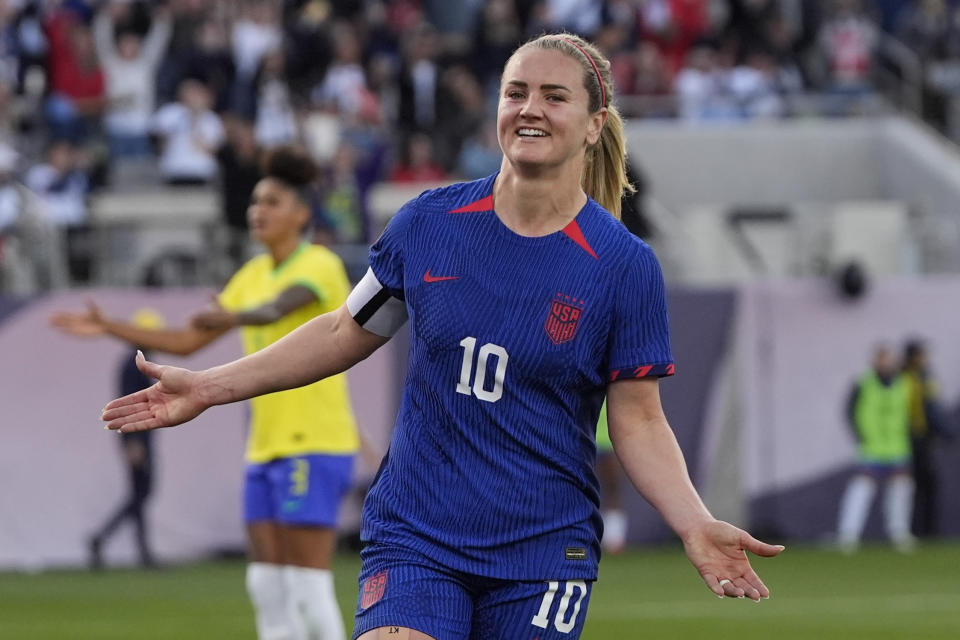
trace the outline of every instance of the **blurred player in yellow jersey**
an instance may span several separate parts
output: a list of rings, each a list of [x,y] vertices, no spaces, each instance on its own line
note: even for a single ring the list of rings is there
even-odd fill
[[[349,487],[358,440],[344,375],[338,375],[301,387],[252,399],[244,503],[251,561],[247,573],[247,588],[256,613],[258,633],[261,640],[290,640],[302,638],[344,639],[344,628],[335,596],[330,566],[336,540],[336,518],[340,501]],[[343,305],[350,287],[342,262],[331,250],[305,243],[301,237],[310,219],[309,189],[317,167],[303,151],[283,146],[265,154],[262,180],[256,185],[247,214],[251,233],[268,251],[250,260],[232,277],[211,308],[196,314],[186,328],[151,330],[108,319],[92,304],[86,313],[55,313],[52,324],[73,335],[109,335],[152,350],[184,355],[192,353],[240,325],[244,347],[248,354],[268,346],[316,316],[332,311]]]

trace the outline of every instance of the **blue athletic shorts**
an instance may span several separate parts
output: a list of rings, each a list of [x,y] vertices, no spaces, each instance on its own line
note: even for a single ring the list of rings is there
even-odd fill
[[[406,627],[425,633],[438,640],[577,640],[582,632],[593,582],[576,580],[518,582],[473,576],[445,568],[420,553],[403,547],[373,544],[361,551],[362,565],[359,581],[360,588],[355,617],[354,638],[368,631],[381,627]]]
[[[280,458],[261,464],[251,464],[247,466],[244,490],[245,523],[267,520],[286,524],[331,527],[336,525],[340,501],[350,487],[354,455],[332,455],[312,454],[294,457]]]
[[[910,458],[904,460],[890,461],[883,462],[864,460],[860,462],[860,471],[878,480],[882,480],[892,475],[900,473],[907,473],[910,469]]]

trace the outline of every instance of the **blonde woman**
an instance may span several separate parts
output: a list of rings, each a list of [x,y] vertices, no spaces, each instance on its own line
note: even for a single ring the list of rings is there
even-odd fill
[[[623,126],[615,109],[608,61],[590,44],[571,34],[542,36],[520,47],[508,61],[501,80],[496,132],[504,155],[500,171],[489,178],[427,192],[401,208],[370,252],[370,269],[341,308],[308,324],[287,339],[245,359],[199,373],[140,361],[142,368],[160,381],[152,389],[107,404],[103,417],[109,428],[125,432],[179,424],[211,406],[308,383],[344,370],[372,353],[409,319],[411,346],[405,390],[390,449],[364,505],[362,566],[354,635],[362,640],[574,639],[580,637],[599,558],[601,523],[594,465],[594,430],[605,393],[612,441],[630,479],[682,538],[688,556],[713,594],[759,600],[770,593],[748,563],[745,550],[772,557],[782,550],[712,517],[691,484],[681,452],[660,406],[658,377],[673,374],[662,275],[650,248],[627,232],[616,218],[626,184]]]

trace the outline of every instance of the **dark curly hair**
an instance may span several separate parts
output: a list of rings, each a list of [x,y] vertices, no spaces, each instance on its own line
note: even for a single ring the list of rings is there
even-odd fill
[[[282,145],[265,150],[261,158],[260,165],[261,175],[266,178],[272,178],[279,181],[293,190],[308,203],[310,189],[318,174],[318,167],[308,152],[303,147],[291,145]]]

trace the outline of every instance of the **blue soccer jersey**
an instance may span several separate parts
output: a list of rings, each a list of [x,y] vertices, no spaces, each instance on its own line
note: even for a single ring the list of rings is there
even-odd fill
[[[390,448],[364,505],[362,539],[412,548],[453,569],[477,575],[514,580],[596,579],[601,521],[595,470],[595,427],[608,382],[623,378],[673,374],[662,274],[653,252],[591,199],[563,231],[540,237],[519,236],[504,225],[493,211],[493,177],[426,192],[400,209],[370,252],[370,269],[347,301],[349,310],[362,327],[389,336],[409,317],[411,339],[406,384]]]

